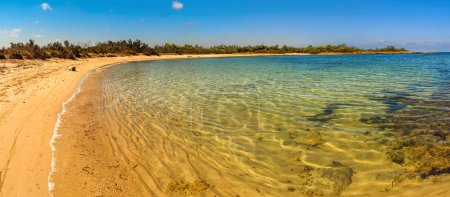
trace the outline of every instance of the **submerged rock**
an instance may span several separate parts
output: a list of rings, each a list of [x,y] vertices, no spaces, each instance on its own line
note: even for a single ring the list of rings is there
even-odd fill
[[[428,144],[426,145],[409,147],[404,149],[403,151],[405,154],[405,165],[415,166],[415,171],[419,173],[424,178],[428,176],[437,174],[448,173],[450,169],[450,145],[438,145]]]
[[[388,159],[389,159],[393,162],[401,165],[403,164],[405,160],[405,156],[403,152],[402,151],[398,151],[394,150],[395,151],[391,151],[387,153],[388,157]]]
[[[282,143],[285,145],[298,145],[317,146],[322,144],[326,142],[325,141],[322,136],[320,132],[316,131],[294,131],[290,132],[287,132],[286,140]]]
[[[313,169],[302,175],[306,179],[300,185],[300,191],[309,196],[339,196],[352,182],[352,177],[354,173],[353,169],[338,162],[333,161],[329,166],[323,168],[319,168]]]
[[[326,106],[321,113],[317,114],[314,116],[308,118],[309,121],[315,121],[325,123],[331,121],[334,117],[335,110],[337,110],[340,104],[334,104],[334,103]]]
[[[380,136],[375,140],[379,148],[386,152],[387,158],[393,162],[412,169],[412,173],[418,175],[423,178],[433,175],[441,174],[450,172],[450,115],[448,95],[426,100],[416,100],[401,96],[393,97],[385,96],[382,100],[388,100],[387,104],[398,106],[403,106],[395,109],[392,107],[387,110],[385,115],[365,118],[359,120],[368,124],[375,124],[380,128],[386,131],[388,135]]]

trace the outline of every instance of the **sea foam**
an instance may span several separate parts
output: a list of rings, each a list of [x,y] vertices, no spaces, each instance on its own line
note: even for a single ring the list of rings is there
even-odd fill
[[[79,81],[73,93],[70,98],[63,103],[62,104],[62,110],[61,112],[57,114],[57,120],[55,126],[53,130],[53,134],[49,144],[51,148],[52,153],[51,166],[51,170],[48,176],[48,188],[51,196],[53,196],[53,192],[55,188],[55,184],[53,181],[53,175],[56,170],[56,146],[55,148],[56,139],[60,137],[61,136],[57,133],[61,123],[62,117],[66,112],[66,105],[72,101],[77,95],[81,90],[81,86],[85,80],[93,71],[94,70],[91,70],[82,77]]]

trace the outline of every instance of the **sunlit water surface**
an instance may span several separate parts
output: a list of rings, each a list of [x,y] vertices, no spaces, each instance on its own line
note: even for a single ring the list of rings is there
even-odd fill
[[[387,131],[378,124],[369,124],[373,117],[399,116],[396,112],[412,109],[411,104],[400,99],[449,102],[450,54],[419,54],[414,55],[297,56],[287,57],[251,57],[153,61],[130,63],[106,69],[102,78],[103,90],[101,109],[110,137],[111,145],[116,154],[140,165],[134,171],[146,192],[156,195],[207,195],[235,196],[264,195],[273,196],[378,194],[392,188],[395,177],[404,172],[405,168],[387,159],[385,153],[366,141],[368,135],[376,135]],[[433,114],[436,107],[423,106],[428,114]],[[449,109],[440,107],[448,113]]]

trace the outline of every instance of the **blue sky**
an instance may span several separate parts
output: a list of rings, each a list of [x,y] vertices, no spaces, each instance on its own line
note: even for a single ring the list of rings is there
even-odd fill
[[[180,44],[198,44],[207,46],[219,44],[236,44],[240,45],[257,44],[273,44],[298,46],[345,43],[365,48],[383,47],[390,44],[420,51],[450,51],[450,0],[293,0],[177,0],[95,0],[0,0],[0,46],[7,46],[10,42],[25,41],[31,38],[40,43],[67,39],[74,42],[90,42],[125,39],[140,39],[152,45],[168,42]]]

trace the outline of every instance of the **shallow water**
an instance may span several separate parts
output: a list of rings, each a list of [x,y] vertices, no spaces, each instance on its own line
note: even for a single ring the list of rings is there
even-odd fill
[[[145,194],[162,195],[190,195],[250,196],[258,195],[281,196],[322,195],[330,196],[343,195],[376,195],[394,188],[394,181],[410,168],[388,160],[385,149],[379,148],[373,139],[386,137],[385,132],[404,132],[406,123],[415,128],[428,123],[419,123],[415,118],[431,116],[436,123],[449,121],[450,86],[450,54],[442,54],[314,56],[222,58],[154,61],[130,63],[105,69],[101,78],[102,89],[101,102],[94,108],[102,113],[95,119],[101,121],[114,154],[136,165],[132,170]],[[448,133],[448,125],[436,128]],[[402,187],[401,183],[395,182],[395,187]]]

